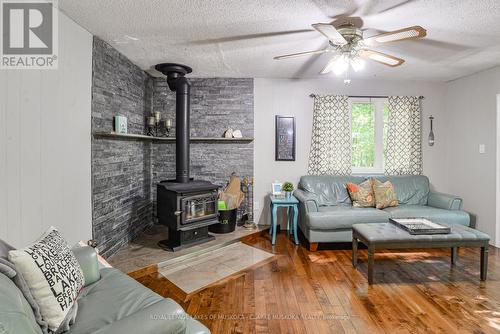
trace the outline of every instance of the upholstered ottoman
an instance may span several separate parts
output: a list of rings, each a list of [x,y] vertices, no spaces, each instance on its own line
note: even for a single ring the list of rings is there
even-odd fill
[[[373,277],[374,255],[376,249],[404,249],[427,248],[451,248],[451,264],[455,263],[457,247],[481,247],[480,268],[480,280],[486,280],[488,255],[489,236],[483,232],[461,225],[450,225],[451,229],[451,233],[447,234],[421,235],[412,235],[406,231],[390,223],[366,223],[364,224],[354,224],[352,228],[353,237],[352,244],[352,260],[353,266],[357,266],[357,255],[358,241],[363,242],[368,248],[368,280],[369,284],[373,284]]]

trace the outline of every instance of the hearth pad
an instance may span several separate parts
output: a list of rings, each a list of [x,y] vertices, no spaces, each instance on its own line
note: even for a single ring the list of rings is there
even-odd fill
[[[275,255],[266,251],[247,245],[241,242],[238,242],[204,254],[166,267],[158,268],[158,272],[187,294],[194,293],[227,277],[266,260],[272,259]]]

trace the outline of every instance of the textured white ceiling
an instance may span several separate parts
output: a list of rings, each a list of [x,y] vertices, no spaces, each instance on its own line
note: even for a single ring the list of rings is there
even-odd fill
[[[159,62],[180,62],[193,67],[195,77],[259,77],[292,78],[319,77],[319,72],[331,55],[326,54],[279,61],[273,60],[273,56],[289,53],[318,49],[326,46],[326,39],[315,31],[311,31],[311,23],[339,21],[338,15],[345,14],[362,18],[366,36],[414,25],[420,25],[427,29],[428,35],[423,41],[407,41],[375,48],[379,50],[404,58],[407,62],[398,68],[391,68],[370,61],[362,73],[352,74],[353,79],[360,77],[446,81],[477,72],[500,64],[500,0],[360,0],[356,1],[340,0],[156,0],[59,0],[60,9],[86,29],[109,43],[146,71]]]

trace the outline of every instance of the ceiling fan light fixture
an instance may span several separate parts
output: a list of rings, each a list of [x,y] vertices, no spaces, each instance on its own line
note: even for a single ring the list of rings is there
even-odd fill
[[[365,66],[365,62],[363,59],[357,58],[353,58],[350,63],[354,71],[354,72],[358,72],[363,70]]]
[[[352,67],[355,72],[361,71],[364,68],[365,62],[364,60],[358,57],[351,57],[347,55],[341,55],[331,59],[323,69],[320,74],[325,74],[331,72],[333,72],[337,77],[345,73],[349,70],[349,67]]]
[[[335,75],[339,76],[340,75],[341,75],[347,71],[349,67],[349,63],[350,63],[348,58],[344,56],[340,56],[333,64],[332,69]]]
[[[325,49],[284,55],[273,57],[278,60],[331,52],[338,55],[331,58],[320,72],[322,74],[333,72],[338,76],[349,71],[350,67],[355,73],[363,70],[365,65],[364,60],[371,60],[390,67],[396,67],[402,65],[405,61],[404,59],[368,48],[368,46],[372,46],[406,40],[415,40],[427,36],[427,32],[422,26],[412,26],[366,38],[363,35],[363,29],[350,23],[346,23],[336,27],[331,23],[316,23],[311,26],[329,40],[329,46]]]
[[[320,74],[326,74],[332,71],[337,61],[341,56],[337,55],[333,57],[332,57],[321,71]]]

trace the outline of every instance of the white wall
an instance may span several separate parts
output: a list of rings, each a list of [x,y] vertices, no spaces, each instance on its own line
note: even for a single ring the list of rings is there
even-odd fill
[[[59,17],[59,70],[0,70],[0,238],[19,247],[35,239],[48,227],[52,225],[58,228],[71,243],[91,238],[91,119],[92,35],[61,13]]]
[[[313,99],[309,97],[309,93],[328,94],[371,95],[422,95],[426,98],[423,102],[423,139],[427,138],[430,126],[428,118],[431,114],[435,116],[434,128],[436,143],[432,148],[424,142],[423,149],[424,173],[430,178],[433,188],[442,191],[447,191],[447,169],[444,164],[446,160],[447,150],[447,138],[444,134],[447,126],[444,97],[445,93],[445,83],[420,82],[412,81],[354,80],[349,86],[345,86],[339,78],[293,80],[289,79],[259,79],[254,79],[255,130],[254,155],[255,177],[255,220],[261,224],[268,224],[269,216],[268,202],[264,200],[270,189],[270,185],[274,180],[298,182],[300,176],[306,174],[310,144],[312,125],[312,113]],[[274,115],[290,115],[296,117],[296,162],[274,161]]]
[[[492,239],[492,243],[500,247],[500,238],[496,220],[496,178],[496,110],[496,95],[500,93],[500,68],[496,68],[453,81],[447,84],[446,100],[449,126],[445,135],[449,138],[450,144],[448,150],[447,162],[449,191],[464,197],[464,209],[471,213],[476,219],[477,228],[489,234]],[[479,144],[485,144],[486,151],[483,155],[479,153]]]

